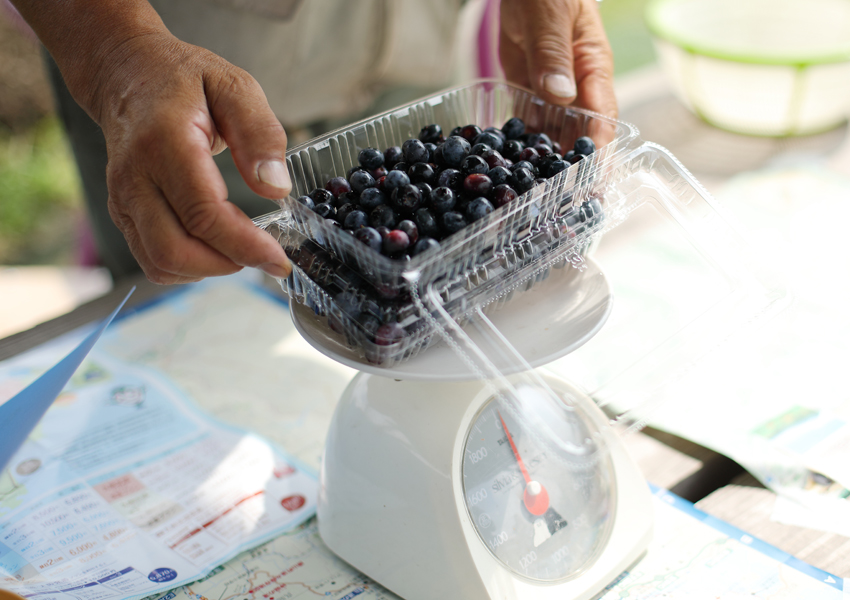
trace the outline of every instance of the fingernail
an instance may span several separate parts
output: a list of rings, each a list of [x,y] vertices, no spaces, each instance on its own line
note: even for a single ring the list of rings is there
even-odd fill
[[[560,74],[550,74],[543,77],[543,86],[546,91],[556,96],[564,98],[570,98],[576,96],[576,90],[575,85],[571,79],[564,75]]]
[[[291,181],[286,164],[280,161],[268,161],[260,164],[257,171],[259,180],[264,183],[280,189],[291,189]]]
[[[264,263],[258,268],[270,276],[275,278],[284,279],[288,277],[291,273],[291,269],[287,264],[286,266],[274,263]]]

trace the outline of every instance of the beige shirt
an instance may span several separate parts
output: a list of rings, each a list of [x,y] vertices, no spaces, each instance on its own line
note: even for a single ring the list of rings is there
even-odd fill
[[[276,115],[286,125],[298,125],[318,120],[357,114],[369,105],[378,93],[394,86],[411,86],[434,89],[449,85],[456,55],[456,35],[462,0],[150,0],[169,30],[184,41],[209,49],[252,74],[261,84]]]

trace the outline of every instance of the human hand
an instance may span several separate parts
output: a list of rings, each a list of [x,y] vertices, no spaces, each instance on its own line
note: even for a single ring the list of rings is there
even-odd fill
[[[500,58],[507,80],[531,89],[546,101],[560,105],[572,104],[613,118],[617,117],[617,105],[613,87],[613,58],[595,0],[501,0]]]
[[[252,191],[270,199],[286,197],[291,187],[285,161],[286,136],[254,78],[206,50],[181,42],[165,31],[129,39],[110,59],[121,64],[99,72],[109,74],[99,80],[87,108],[104,131],[109,159],[107,173],[109,214],[126,238],[131,250],[151,282],[164,284],[181,283],[235,272],[246,266],[257,267],[276,277],[286,277],[292,268],[278,242],[254,226],[251,220],[227,199],[227,189],[212,157],[229,146],[239,171]]]

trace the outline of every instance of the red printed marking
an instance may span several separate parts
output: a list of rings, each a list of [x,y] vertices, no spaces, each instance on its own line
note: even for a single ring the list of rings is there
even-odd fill
[[[233,505],[212,519],[193,530],[185,535],[169,547],[172,549],[194,536],[213,524],[220,519],[245,502],[251,499],[264,494],[263,490],[254,493],[241,499]]]
[[[294,496],[289,496],[281,500],[281,505],[288,511],[292,512],[302,507],[306,502],[306,498],[301,495],[292,495]]]
[[[113,502],[124,497],[145,489],[144,484],[131,474],[127,474],[94,486],[95,491],[100,495],[108,502]]]

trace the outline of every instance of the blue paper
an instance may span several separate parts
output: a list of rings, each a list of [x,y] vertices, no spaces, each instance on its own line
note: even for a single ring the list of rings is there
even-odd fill
[[[55,400],[92,348],[103,332],[124,305],[135,289],[134,286],[115,310],[78,346],[63,359],[20,392],[0,406],[0,472],[4,469]]]

